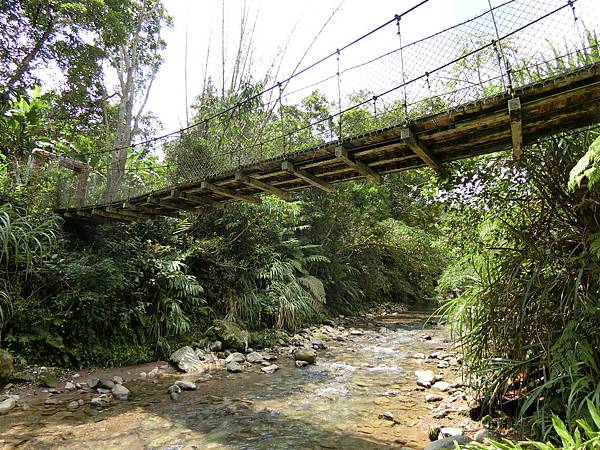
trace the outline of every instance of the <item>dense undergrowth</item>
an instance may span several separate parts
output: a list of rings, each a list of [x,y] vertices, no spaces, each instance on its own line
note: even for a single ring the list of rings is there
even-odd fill
[[[370,302],[384,301],[414,303],[433,297],[436,281],[447,259],[436,244],[436,234],[421,227],[400,220],[394,199],[409,190],[407,177],[396,177],[380,188],[357,182],[339,188],[330,196],[309,192],[292,204],[266,197],[260,206],[236,203],[224,210],[206,210],[197,215],[176,219],[167,218],[133,224],[93,225],[69,224],[50,213],[36,212],[30,205],[30,189],[18,193],[5,191],[0,213],[2,292],[0,300],[0,345],[12,351],[20,362],[69,365],[113,365],[140,362],[168,354],[172,344],[190,343],[211,332],[214,319],[224,319],[250,332],[251,339],[267,344],[274,330],[294,330],[313,321],[321,320],[333,311],[357,310]],[[427,209],[426,203],[415,200],[414,209]]]

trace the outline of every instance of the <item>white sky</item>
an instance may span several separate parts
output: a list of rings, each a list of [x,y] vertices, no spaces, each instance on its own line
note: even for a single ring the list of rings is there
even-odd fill
[[[257,22],[254,39],[255,59],[253,68],[258,76],[264,73],[266,67],[285,43],[295,27],[290,44],[285,55],[279,79],[289,76],[315,36],[337,6],[341,4],[340,8],[303,60],[301,67],[308,65],[367,32],[416,4],[420,0],[247,0],[251,18],[256,17]],[[164,55],[164,62],[155,81],[147,107],[160,119],[166,132],[186,125],[184,69],[186,27],[188,31],[188,104],[192,103],[194,98],[200,91],[203,84],[207,45],[211,38],[211,61],[208,72],[215,79],[220,79],[221,25],[221,0],[163,0],[173,18],[174,26],[163,33],[168,46]],[[470,18],[489,9],[487,0],[432,0],[409,14],[402,22],[402,32],[403,44],[421,38]],[[225,0],[225,34],[226,46],[231,52],[237,44],[240,12],[244,4],[243,0]],[[380,40],[382,46],[396,45],[395,26],[389,26]],[[366,46],[355,52],[365,59],[382,54],[381,48],[372,49]]]

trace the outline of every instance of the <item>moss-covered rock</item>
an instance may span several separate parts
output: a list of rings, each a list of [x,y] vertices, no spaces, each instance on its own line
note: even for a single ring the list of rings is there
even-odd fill
[[[8,383],[11,379],[13,375],[14,371],[13,364],[13,359],[10,353],[6,350],[0,349],[0,387],[1,387]]]
[[[233,322],[225,320],[215,320],[213,324],[214,335],[223,343],[224,348],[241,351],[245,351],[248,346],[248,340],[249,336],[247,331],[243,329],[238,325]]]
[[[56,372],[52,371],[46,371],[48,372],[44,372],[39,376],[38,381],[41,386],[44,386],[50,388],[56,388],[58,385],[58,376]]]

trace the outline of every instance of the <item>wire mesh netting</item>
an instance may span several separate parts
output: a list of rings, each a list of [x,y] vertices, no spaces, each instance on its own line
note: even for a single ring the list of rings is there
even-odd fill
[[[105,162],[91,168],[83,197],[76,174],[64,169],[55,174],[60,195],[55,196],[61,208],[124,201],[162,189],[205,180],[264,161],[296,154],[318,146],[388,127],[407,123],[418,118],[445,111],[450,111],[465,104],[506,93],[531,83],[540,82],[600,61],[600,51],[595,31],[600,23],[600,9],[595,6],[596,0],[510,0],[495,5],[471,19],[422,39],[407,41],[403,31],[412,16],[398,16],[342,49],[335,51],[317,63],[266,89],[259,86],[212,101],[214,107],[197,122],[184,130],[131,146],[127,151],[127,158],[115,163],[113,152],[103,152],[100,159]]]

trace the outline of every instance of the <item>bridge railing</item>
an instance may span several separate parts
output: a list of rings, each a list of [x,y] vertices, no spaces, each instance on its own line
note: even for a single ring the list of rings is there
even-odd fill
[[[205,180],[267,160],[280,159],[327,143],[342,142],[353,136],[392,126],[407,124],[420,117],[458,108],[465,104],[512,92],[518,87],[554,77],[600,60],[600,48],[594,32],[600,24],[600,12],[595,0],[508,0],[487,9],[471,19],[421,39],[410,39],[410,14],[398,15],[374,30],[288,78],[265,87],[268,81],[247,88],[241,93],[228,93],[225,99],[212,92],[205,93],[199,121],[184,129],[131,146],[125,170],[117,189],[107,198],[108,184],[112,176],[109,151],[99,152],[102,162],[90,172],[85,203],[91,205],[122,201],[169,187]],[[75,189],[65,187],[60,197],[62,207],[75,207]],[[79,155],[84,160],[91,155]]]

